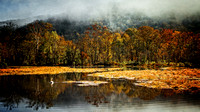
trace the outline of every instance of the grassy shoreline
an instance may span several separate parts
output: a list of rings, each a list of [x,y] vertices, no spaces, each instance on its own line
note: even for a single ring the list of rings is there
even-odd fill
[[[184,91],[187,90],[191,92],[199,92],[200,90],[200,69],[191,69],[187,68],[183,69],[183,68],[181,69],[172,69],[154,70],[132,70],[120,71],[106,72],[90,74],[88,75],[93,76],[102,77],[106,78],[115,79],[123,78],[129,80],[134,80],[136,81],[135,85],[148,87],[148,88],[167,89],[172,89],[180,91]]]
[[[129,80],[134,80],[136,81],[135,85],[148,87],[149,88],[168,89],[172,89],[180,91],[184,91],[187,90],[191,92],[199,92],[200,90],[200,69],[182,68],[181,69],[168,67],[158,70],[125,70],[121,68],[76,68],[57,66],[48,66],[50,67],[44,66],[39,67],[35,66],[20,66],[18,67],[13,67],[5,69],[0,69],[0,76],[7,75],[35,75],[50,74],[71,73],[91,73],[87,76],[102,77],[112,79],[118,79],[123,78]]]
[[[73,72],[80,73],[84,73],[99,72],[103,72],[116,70],[120,70],[122,68],[75,68],[59,66],[19,66],[17,67],[12,67],[4,69],[0,69],[0,76],[5,75],[36,75],[49,74],[53,74],[70,73],[75,73]]]

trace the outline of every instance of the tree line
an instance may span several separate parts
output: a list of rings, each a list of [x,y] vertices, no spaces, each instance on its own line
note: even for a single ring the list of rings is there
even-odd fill
[[[0,60],[1,66],[12,65],[109,65],[130,64],[137,65],[154,63],[156,64],[161,63],[165,63],[169,65],[171,63],[183,63],[184,65],[195,66],[199,66],[200,60],[200,34],[196,34],[191,32],[185,32],[177,31],[170,29],[166,29],[158,30],[153,28],[149,26],[142,26],[138,28],[129,28],[124,31],[112,31],[105,26],[98,24],[92,25],[86,29],[84,33],[80,34],[79,33],[75,34],[80,38],[73,40],[65,40],[63,36],[58,35],[54,28],[53,28],[52,24],[40,21],[36,21],[22,27],[18,27],[12,24],[9,24],[0,28]]]

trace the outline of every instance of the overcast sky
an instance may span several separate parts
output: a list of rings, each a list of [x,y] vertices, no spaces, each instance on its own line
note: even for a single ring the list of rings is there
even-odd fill
[[[200,0],[0,0],[0,21],[8,20],[13,19],[21,19],[43,15],[48,16],[58,15],[61,14],[65,16],[68,16],[75,19],[93,19],[111,14],[113,10],[118,9],[118,10],[120,14],[127,13],[132,13],[139,12],[153,17],[165,15],[169,15],[172,13],[176,15],[182,16],[186,16],[192,14],[199,13],[200,11]],[[115,9],[112,8],[115,7]]]

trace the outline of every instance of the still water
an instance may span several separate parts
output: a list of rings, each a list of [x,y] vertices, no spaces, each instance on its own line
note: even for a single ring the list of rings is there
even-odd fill
[[[88,77],[86,73],[66,73],[68,74],[50,75],[35,75],[27,76],[29,75],[13,76],[0,76],[0,112],[59,112],[161,112],[200,112],[200,99],[199,95],[191,95],[187,94],[183,95],[179,94],[175,94],[172,90],[164,90],[152,89],[144,87],[139,87],[134,85],[134,81],[130,81],[123,79],[107,79],[95,77]],[[105,81],[109,82],[98,86],[80,86],[76,82],[75,84],[67,83],[65,81],[79,81],[81,80],[90,81],[96,80]],[[53,79],[54,84],[49,83]]]

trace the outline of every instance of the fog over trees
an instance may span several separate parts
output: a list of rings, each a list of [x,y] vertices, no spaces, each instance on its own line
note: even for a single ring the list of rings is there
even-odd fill
[[[199,37],[200,15],[199,7],[200,3],[198,0],[178,0],[174,1],[170,0],[161,1],[157,0],[119,0],[115,1],[111,0],[96,1],[88,0],[84,1],[78,0],[64,0],[56,1],[52,0],[34,1],[28,0],[24,2],[21,0],[13,0],[9,1],[0,1],[1,7],[0,37],[0,57],[1,67],[4,67],[8,65],[97,65],[101,64],[108,65],[112,65],[131,64],[136,65],[157,63],[158,64],[165,64],[169,65],[173,63],[180,63],[186,66],[199,66],[199,61],[200,41]]]

